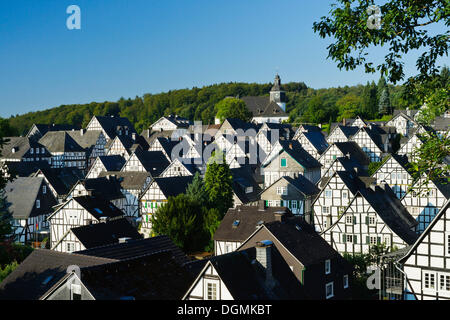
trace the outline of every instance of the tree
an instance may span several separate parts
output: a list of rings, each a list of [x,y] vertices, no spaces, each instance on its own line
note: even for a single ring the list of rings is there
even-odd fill
[[[215,105],[215,108],[217,111],[216,117],[222,122],[227,118],[235,118],[240,119],[244,121],[249,121],[252,117],[252,113],[248,109],[244,101],[236,98],[231,98],[227,97]]]
[[[198,172],[196,172],[193,179],[192,183],[188,185],[185,193],[190,199],[206,205],[208,202],[208,195],[206,191],[204,183]]]
[[[155,212],[152,216],[152,226],[153,232],[157,235],[166,235],[171,238],[172,241],[186,252],[191,252],[196,251],[203,247],[205,242],[205,238],[203,230],[202,215],[202,204],[196,201],[192,200],[184,194],[180,194],[175,197],[169,197],[168,201]]]
[[[345,118],[355,118],[361,111],[362,103],[362,99],[353,94],[347,94],[336,102],[336,105],[339,109],[339,116],[337,120],[341,121]]]
[[[5,195],[4,189],[0,190],[0,242],[6,241],[9,235],[11,235],[12,231],[13,231],[12,226],[12,215],[8,209],[8,207]]]
[[[209,203],[213,204],[219,211],[222,218],[228,209],[233,206],[233,191],[232,186],[233,180],[231,172],[229,167],[225,160],[225,155],[220,151],[218,152],[214,152],[208,161],[205,177],[205,188],[209,198]]]
[[[323,38],[330,37],[336,41],[328,46],[328,57],[335,61],[340,69],[352,70],[363,65],[367,73],[374,73],[377,69],[394,84],[404,78],[404,71],[403,56],[412,50],[422,49],[423,53],[417,58],[416,63],[419,73],[412,81],[423,81],[438,72],[436,64],[437,59],[448,54],[449,40],[449,32],[443,28],[443,32],[434,33],[422,27],[434,24],[450,26],[450,13],[448,0],[391,0],[380,6],[381,22],[379,29],[370,28],[369,24],[375,18],[373,10],[368,10],[370,5],[375,5],[373,0],[337,0],[332,6],[329,16],[325,16],[313,24],[313,30]],[[384,56],[384,61],[375,66],[373,62],[369,61],[369,53],[373,46],[385,46],[390,51]]]
[[[392,113],[391,110],[390,100],[388,88],[385,88],[382,92],[380,96],[379,103],[379,113],[382,115],[388,115]]]

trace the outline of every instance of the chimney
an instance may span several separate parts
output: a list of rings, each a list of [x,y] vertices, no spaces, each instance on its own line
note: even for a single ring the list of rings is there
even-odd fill
[[[344,117],[342,121],[343,121],[343,126],[346,126],[346,120]]]
[[[275,221],[282,222],[285,220],[285,212],[283,211],[278,211],[274,213],[274,215]]]
[[[292,143],[289,143],[289,149],[293,150],[291,149],[293,149]]]
[[[132,135],[132,140],[135,141],[136,141],[137,136],[135,132],[133,132]]]
[[[273,242],[269,240],[263,240],[256,243],[256,259],[263,268],[265,272],[265,283],[268,289],[273,289],[275,283],[272,272],[272,266],[271,253]]]
[[[265,206],[265,200],[259,200],[258,203],[258,211],[265,211],[266,207]]]
[[[86,129],[80,129],[80,135],[83,136],[84,136],[85,130]]]

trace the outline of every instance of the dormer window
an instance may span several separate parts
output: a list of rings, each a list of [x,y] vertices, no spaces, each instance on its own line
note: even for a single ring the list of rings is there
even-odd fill
[[[36,208],[39,209],[40,207],[40,200],[36,200]]]
[[[30,154],[34,154],[34,148],[30,148]]]
[[[330,261],[329,259],[325,261],[325,274],[330,274],[331,272],[331,259]]]

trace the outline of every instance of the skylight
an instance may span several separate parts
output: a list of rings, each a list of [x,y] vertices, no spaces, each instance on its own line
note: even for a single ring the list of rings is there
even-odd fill
[[[47,277],[42,283],[43,285],[47,285],[53,277],[53,275],[51,275]]]
[[[99,208],[94,208],[95,211],[100,214],[104,214],[103,213]]]
[[[240,221],[241,220],[235,220],[233,223],[233,227],[237,227],[239,225]]]

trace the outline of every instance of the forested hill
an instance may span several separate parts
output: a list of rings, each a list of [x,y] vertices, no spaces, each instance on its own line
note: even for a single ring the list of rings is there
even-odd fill
[[[227,96],[253,96],[268,95],[273,84],[222,83],[198,88],[175,90],[157,94],[146,94],[142,97],[138,97],[126,99],[122,98],[116,102],[94,102],[87,104],[64,105],[46,110],[13,116],[9,120],[9,124],[13,132],[20,135],[26,133],[33,123],[50,124],[69,124],[85,127],[93,115],[116,115],[128,118],[135,126],[137,131],[139,132],[164,115],[174,114],[194,120],[201,120],[205,123],[213,123],[215,114],[214,105]],[[287,110],[290,115],[290,121],[300,122],[325,123],[338,120],[343,117],[350,118],[357,114],[363,114],[367,118],[375,118],[378,114],[380,92],[386,86],[384,79],[377,84],[372,82],[365,85],[324,89],[316,89],[308,88],[303,82],[294,82],[283,84],[283,88],[287,93]],[[396,108],[404,108],[412,103],[401,98],[402,87],[389,85],[390,104]]]

